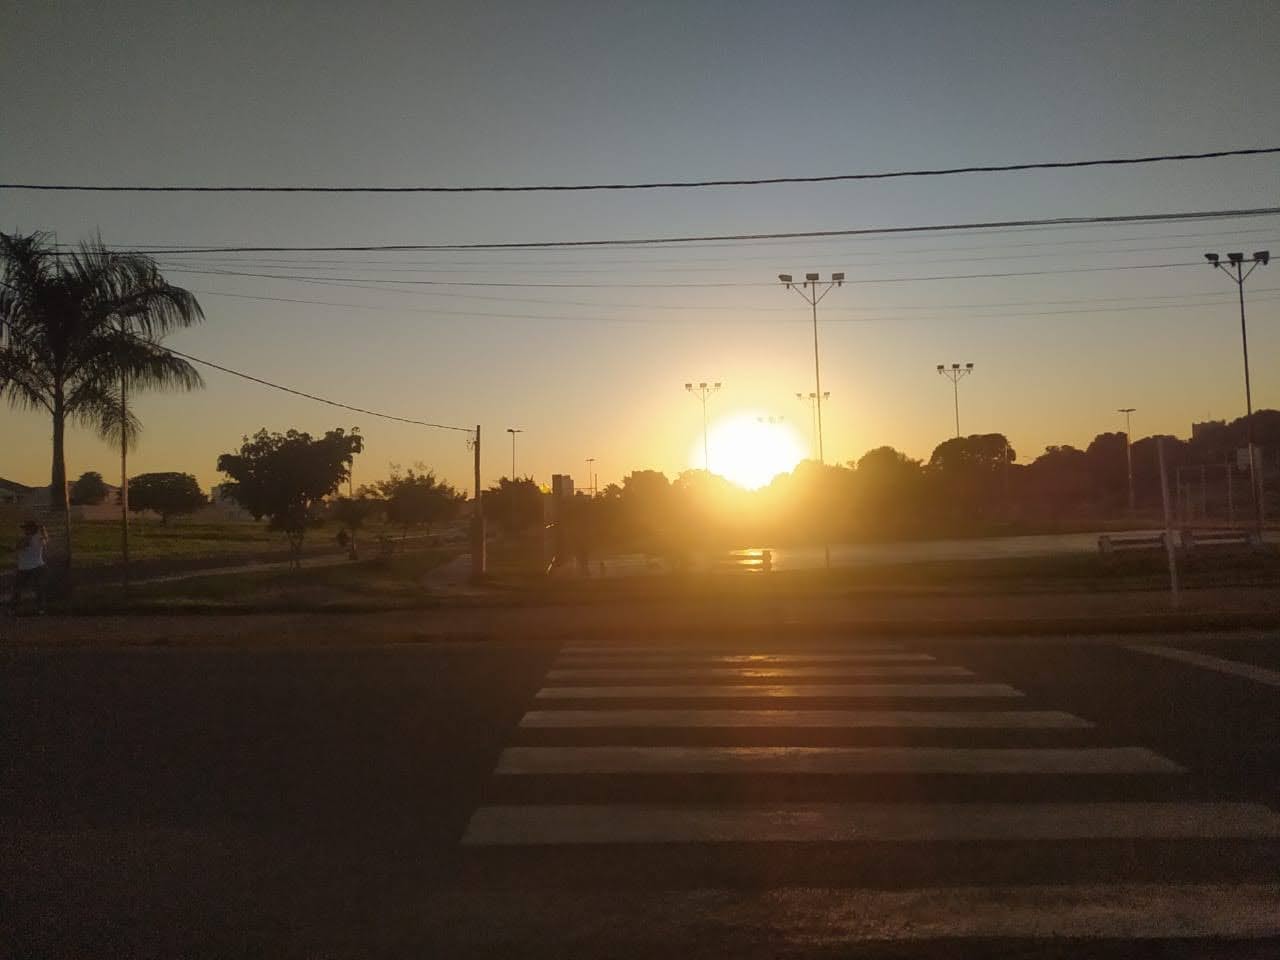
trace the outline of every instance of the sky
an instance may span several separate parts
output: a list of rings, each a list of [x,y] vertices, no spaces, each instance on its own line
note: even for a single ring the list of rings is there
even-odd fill
[[[1280,5],[1270,2],[1176,3],[482,3],[6,3],[0,40],[0,182],[109,184],[484,185],[798,176],[1231,149],[1280,144]],[[545,482],[556,471],[583,481],[591,457],[601,486],[641,467],[674,473],[702,465],[700,406],[684,382],[722,381],[707,410],[713,425],[771,416],[809,450],[813,352],[809,306],[776,283],[777,273],[844,270],[850,280],[819,307],[826,459],[843,463],[885,443],[921,459],[955,431],[951,384],[936,374],[937,363],[974,362],[959,391],[962,432],[1006,432],[1023,463],[1051,444],[1086,445],[1096,433],[1123,428],[1117,407],[1135,407],[1133,434],[1189,434],[1191,421],[1244,414],[1236,288],[1202,262],[1202,251],[1280,249],[1280,217],[1193,223],[593,250],[160,255],[167,278],[199,293],[206,321],[168,341],[177,349],[296,389],[402,417],[483,428],[483,483],[511,472],[510,428],[519,428],[517,471]],[[766,233],[1274,206],[1280,159],[1272,156],[1132,167],[827,184],[607,193],[412,195],[59,194],[0,190],[0,231],[52,230],[63,244],[95,234],[116,246],[446,244]],[[465,436],[351,414],[206,370],[202,392],[139,397],[144,432],[129,471],[180,470],[217,483],[216,458],[258,429],[360,427],[367,445],[355,468],[357,485],[420,462],[462,487],[472,482]],[[1248,283],[1254,407],[1280,407],[1280,276],[1262,268]],[[0,476],[32,484],[48,482],[48,418],[0,408]],[[118,473],[118,455],[79,427],[68,436],[68,472]]]

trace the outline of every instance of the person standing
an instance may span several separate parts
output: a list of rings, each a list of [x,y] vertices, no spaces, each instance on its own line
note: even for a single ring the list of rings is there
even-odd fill
[[[43,527],[34,521],[28,520],[22,524],[22,532],[17,541],[16,548],[17,571],[13,587],[12,612],[16,616],[19,612],[23,588],[29,585],[34,596],[38,613],[43,614],[45,610],[45,577],[46,571],[45,552],[49,537]]]

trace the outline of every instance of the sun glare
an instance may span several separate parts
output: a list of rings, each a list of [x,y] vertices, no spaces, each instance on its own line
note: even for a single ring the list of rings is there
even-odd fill
[[[740,412],[719,420],[710,426],[707,439],[711,471],[746,489],[755,489],[765,486],[778,474],[789,472],[806,456],[805,444],[788,423],[780,420],[771,420],[765,415],[753,412]],[[690,465],[696,468],[703,467],[703,440],[699,436],[691,447],[689,457]]]

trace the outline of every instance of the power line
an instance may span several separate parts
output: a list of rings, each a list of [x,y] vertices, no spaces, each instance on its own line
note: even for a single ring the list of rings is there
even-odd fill
[[[217,185],[111,185],[0,183],[0,189],[57,192],[212,193],[404,194],[409,193],[444,194],[615,191],[804,184],[933,177],[969,174],[1136,165],[1262,155],[1280,153],[1280,147],[1259,147],[1196,153],[1163,154],[1116,158],[983,165],[797,177],[779,177],[553,185],[445,186],[239,186]]]
[[[1049,218],[926,225],[918,226],[739,234],[678,236],[657,238],[622,238],[587,240],[430,244],[381,244],[314,246],[253,246],[247,245],[129,248],[130,252],[158,255],[206,253],[434,251],[587,248],[671,245],[714,242],[743,242],[863,236],[889,236],[905,234],[1000,230],[1031,227],[1047,228],[1134,223],[1182,222],[1280,215],[1280,207],[1251,208],[1148,214]]]
[[[361,408],[308,393],[263,379],[177,350],[166,346],[159,347],[177,357],[212,368],[231,375],[296,396],[365,415],[396,422],[474,434],[474,428],[447,425],[400,417]]]
[[[390,290],[407,286],[505,288],[602,289],[643,289],[738,288],[776,286],[768,282],[738,281],[679,283],[613,282],[544,282],[417,280],[377,278],[339,278],[229,271],[212,271],[170,267],[172,273],[214,276],[230,276],[280,280],[337,286],[348,284],[391,284]],[[1070,274],[1178,268],[1201,265],[1195,261],[1120,266],[1102,266],[1064,269],[961,274],[925,275],[845,279],[845,285],[861,285],[954,280],[991,279]]]

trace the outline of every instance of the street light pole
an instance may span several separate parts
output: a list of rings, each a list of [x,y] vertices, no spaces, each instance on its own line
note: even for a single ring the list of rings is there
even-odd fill
[[[513,482],[516,480],[516,440],[517,434],[524,432],[522,428],[507,428],[507,432],[511,434],[512,450],[512,457],[511,478]]]
[[[697,395],[701,401],[702,408],[704,455],[704,470],[710,473],[709,460],[708,432],[707,417],[707,399],[710,394],[717,392],[722,388],[722,382],[702,382],[696,383],[686,382],[684,386],[687,392]]]
[[[797,285],[791,274],[779,273],[778,278],[785,288],[794,290],[811,306],[814,352],[815,390],[811,395],[815,404],[818,459],[820,466],[825,466],[825,456],[822,414],[822,404],[825,396],[821,386],[819,342],[817,316],[817,306],[833,288],[842,286],[845,279],[844,272],[834,272],[826,282],[822,281],[819,273],[806,273],[804,281]],[[824,542],[824,562],[827,569],[831,567],[829,542]]]
[[[1117,411],[1124,414],[1126,419],[1126,429],[1125,434],[1128,495],[1128,507],[1131,514],[1135,511],[1135,500],[1131,452],[1131,423],[1130,416],[1137,408],[1121,408]]]
[[[832,273],[828,281],[821,281],[819,273],[807,273],[804,280],[799,285],[795,283],[791,274],[779,274],[778,278],[786,288],[794,290],[811,306],[812,316],[814,351],[815,391],[811,396],[815,399],[819,463],[825,463],[822,415],[822,405],[824,394],[821,387],[819,342],[817,318],[817,306],[834,287],[842,286],[845,278],[844,272]]]
[[[958,402],[958,381],[973,373],[974,363],[967,363],[963,365],[953,362],[949,367],[943,364],[938,364],[936,369],[939,374],[944,376],[953,383],[953,392],[955,415],[956,438],[961,437]]]
[[[593,465],[597,458],[592,457],[585,460],[588,469],[587,480],[590,485],[592,490],[592,496],[594,497],[596,492],[595,485],[593,478]]]
[[[1258,265],[1269,265],[1269,251],[1255,251],[1251,259],[1246,260],[1241,252],[1227,253],[1230,266],[1223,264],[1218,253],[1206,253],[1205,257],[1211,266],[1222,270],[1238,287],[1246,400],[1246,438],[1249,460],[1251,497],[1253,508],[1255,530],[1260,536],[1262,523],[1262,505],[1259,493],[1259,480],[1253,436],[1252,407],[1244,292],[1244,283]],[[1247,271],[1243,270],[1245,262],[1252,264]]]
[[[818,441],[818,425],[816,409],[816,405],[818,394],[814,392],[805,393],[801,392],[795,392],[795,398],[803,402],[807,401],[811,408],[811,419],[813,435],[813,441],[816,448]],[[822,395],[822,400],[829,400],[830,396],[830,391],[824,391]]]

